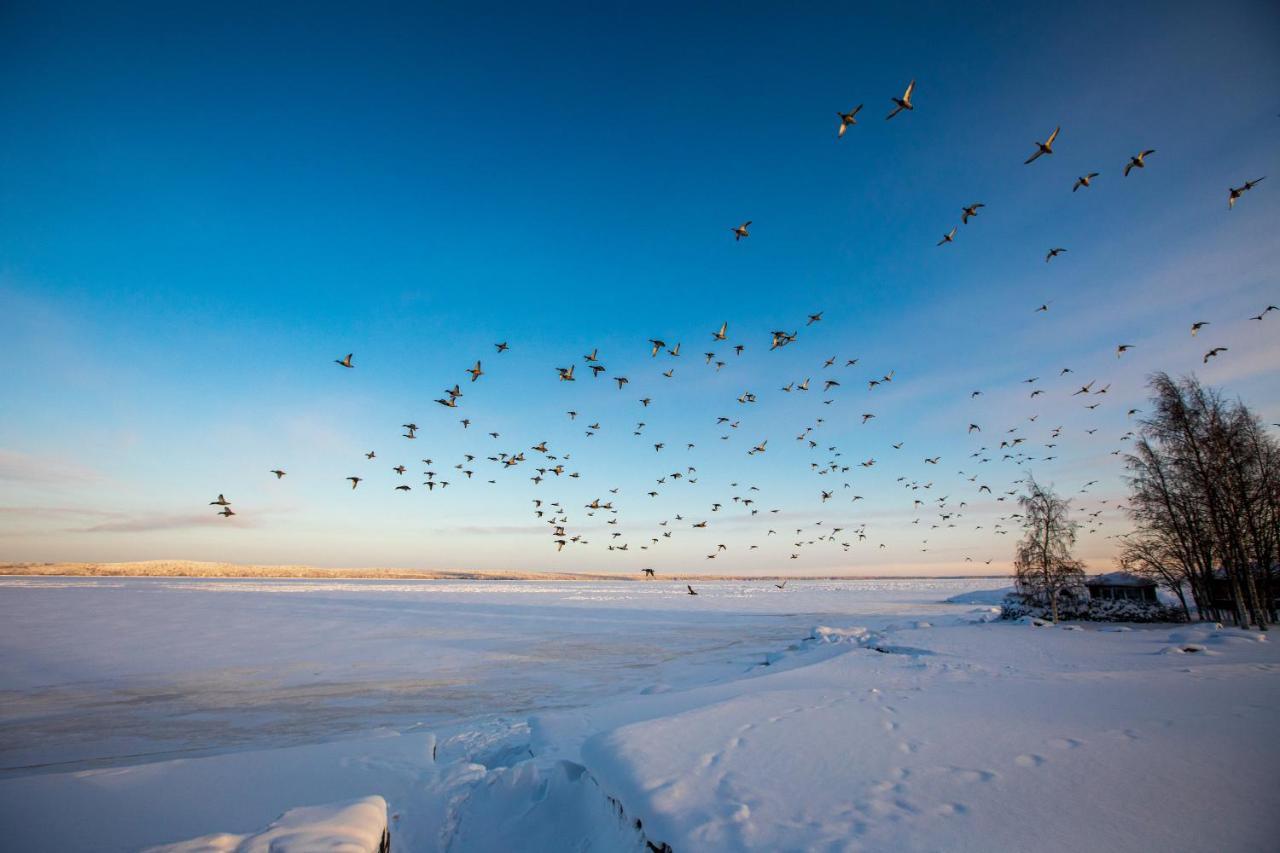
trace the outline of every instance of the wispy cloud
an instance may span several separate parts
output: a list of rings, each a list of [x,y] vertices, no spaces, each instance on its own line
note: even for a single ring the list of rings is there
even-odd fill
[[[43,518],[73,518],[77,517],[96,518],[106,518],[121,517],[123,513],[89,508],[38,506],[0,506],[0,517],[13,517],[22,518],[26,517]]]
[[[66,532],[83,533],[134,533],[175,530],[217,526],[256,527],[260,525],[260,516],[247,517],[235,516],[224,518],[213,512],[212,514],[178,514],[174,515],[156,514],[136,515],[109,521],[105,521],[85,527],[69,528]]]
[[[79,483],[97,482],[103,479],[99,473],[87,467],[60,459],[48,457],[41,457],[12,450],[0,449],[0,480],[4,480],[28,483],[64,483],[69,481]]]
[[[545,535],[551,530],[551,526],[521,525],[462,525],[438,529],[434,532],[444,535],[529,535],[538,534]],[[576,526],[581,529],[583,525]]]

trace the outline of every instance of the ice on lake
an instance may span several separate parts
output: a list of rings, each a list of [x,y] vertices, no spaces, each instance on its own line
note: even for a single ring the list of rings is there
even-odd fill
[[[1280,706],[1280,653],[1261,635],[1212,625],[1061,628],[991,622],[999,579],[791,582],[781,591],[771,581],[698,583],[695,598],[676,582],[376,581],[0,578],[0,822],[13,849],[130,850],[221,833],[231,839],[265,831],[287,812],[381,796],[388,803],[393,850],[643,850],[666,843],[675,850],[1196,849],[1267,849],[1280,803],[1273,781]],[[1045,828],[1031,845],[1014,813]]]

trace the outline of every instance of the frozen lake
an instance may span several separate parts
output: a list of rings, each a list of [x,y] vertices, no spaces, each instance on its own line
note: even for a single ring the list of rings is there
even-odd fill
[[[328,740],[386,727],[401,731],[481,717],[523,717],[533,712],[588,704],[615,695],[678,689],[741,676],[818,623],[856,619],[862,624],[884,624],[899,615],[958,609],[938,602],[962,591],[1001,585],[990,579],[789,582],[781,591],[771,581],[697,583],[698,598],[674,582],[348,581],[128,578],[0,578],[0,778]]]
[[[377,581],[0,578],[0,848],[105,852],[190,841],[180,852],[206,851],[209,834],[258,832],[290,809],[385,799],[394,851],[645,851],[668,842],[675,851],[1104,850],[1274,850],[1280,799],[1273,784],[1280,719],[1280,647],[1265,635],[1207,624],[1130,626],[991,622],[994,579],[767,582],[696,583],[696,598],[675,582]]]

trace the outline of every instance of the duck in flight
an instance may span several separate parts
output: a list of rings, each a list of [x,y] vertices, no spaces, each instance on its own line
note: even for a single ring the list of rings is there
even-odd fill
[[[1155,149],[1147,149],[1131,157],[1129,162],[1125,167],[1123,171],[1124,176],[1128,176],[1131,170],[1135,168],[1145,168],[1145,157],[1155,153]]]
[[[981,203],[975,203],[962,208],[962,224],[967,224],[970,218],[976,217],[978,209],[985,207],[985,204]]]
[[[1047,264],[1050,260],[1067,251],[1065,248],[1057,247],[1050,249],[1045,258]]]
[[[731,229],[735,235],[735,242],[749,236],[748,228],[752,223],[751,219],[736,227]]]
[[[886,116],[886,120],[891,119],[904,110],[913,111],[914,107],[911,101],[916,81],[912,79],[901,98],[896,97],[890,98],[896,106],[893,111]]]
[[[277,476],[278,480],[283,478],[286,474],[285,470],[279,469],[274,469],[269,472]]]
[[[226,500],[223,494],[219,494],[215,501],[210,502],[210,505],[214,505],[219,506],[226,507],[230,505],[230,502]]]
[[[687,584],[688,595],[692,595],[695,596],[699,594],[690,587],[692,586]]]
[[[1100,174],[1096,172],[1091,172],[1078,178],[1075,183],[1072,191],[1076,192],[1079,188],[1084,187],[1088,188],[1091,184],[1092,179]]]
[[[1256,184],[1265,179],[1265,176],[1251,181],[1247,181],[1239,188],[1229,188],[1229,195],[1228,204],[1229,210],[1233,208],[1235,203],[1244,193],[1253,188]]]
[[[950,232],[943,235],[942,239],[938,241],[937,246],[941,246],[945,244],[954,242],[954,237],[958,227],[953,227]]]
[[[349,353],[342,359],[335,359],[335,363],[336,363],[346,368],[353,368],[354,366],[352,362],[353,353]]]
[[[1053,152],[1052,146],[1061,128],[1057,126],[1044,143],[1036,142],[1037,151],[1023,163],[1028,165],[1043,155],[1051,155]]]
[[[840,120],[840,124],[837,133],[837,137],[842,138],[849,126],[857,124],[856,117],[857,113],[862,109],[863,105],[859,104],[848,113],[836,112]]]

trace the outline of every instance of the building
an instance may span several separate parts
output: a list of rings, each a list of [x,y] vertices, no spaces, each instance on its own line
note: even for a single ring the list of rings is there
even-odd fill
[[[1087,579],[1085,583],[1091,600],[1116,601],[1133,601],[1154,604],[1158,603],[1155,581],[1126,572],[1113,572]]]

